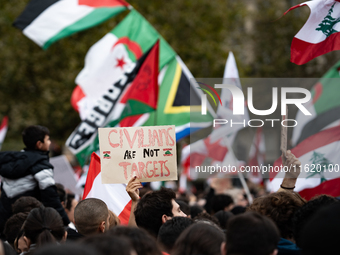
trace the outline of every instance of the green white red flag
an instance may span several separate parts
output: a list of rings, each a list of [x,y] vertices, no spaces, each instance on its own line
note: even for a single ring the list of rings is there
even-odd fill
[[[44,0],[31,0],[22,13],[15,21],[13,25],[21,30],[29,38],[43,48],[46,49],[53,43],[58,40],[71,35],[75,33],[95,26],[120,13],[128,8],[129,4],[123,0]]]
[[[300,65],[304,64],[319,56],[335,50],[340,50],[340,2],[337,0],[314,0],[305,2],[290,8],[285,14],[292,10],[305,5],[309,7],[311,12],[308,19],[300,31],[294,36],[291,46],[291,62]]]
[[[80,164],[84,164],[88,155],[95,151],[99,151],[99,143],[97,129],[104,126],[110,127],[115,126],[124,119],[130,116],[143,114],[149,112],[155,111],[157,106],[158,94],[158,84],[157,80],[158,76],[159,56],[159,41],[157,41],[153,47],[140,58],[138,60],[133,70],[128,73],[125,73],[123,77],[109,88],[98,103],[92,110],[85,120],[80,124],[67,140],[66,144],[77,157]],[[119,108],[116,104],[119,98]]]

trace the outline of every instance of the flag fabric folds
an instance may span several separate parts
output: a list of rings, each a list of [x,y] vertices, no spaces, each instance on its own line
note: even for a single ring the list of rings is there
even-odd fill
[[[97,25],[127,9],[129,4],[123,0],[31,0],[22,13],[15,21],[13,25],[21,30],[28,37],[44,49],[46,49],[53,43],[58,40],[73,34],[74,33],[87,29]]]
[[[96,153],[92,153],[90,165],[88,170],[87,177],[84,189],[83,199],[90,198],[96,198],[100,199],[105,202],[109,209],[117,215],[123,225],[127,225],[129,218],[131,210],[131,199],[126,191],[126,184],[101,184],[101,172],[100,157]]]
[[[340,127],[334,127],[320,132],[308,138],[299,144],[294,148],[291,151],[301,162],[302,171],[296,183],[294,190],[300,193],[304,198],[309,199],[317,195],[326,194],[333,196],[340,196]],[[271,172],[270,184],[272,192],[278,190],[284,176],[284,172],[275,173]],[[274,167],[282,164],[281,158],[280,158],[274,162]]]
[[[309,116],[306,116],[299,110],[296,116],[296,120],[299,124],[293,129],[292,142],[294,146],[301,142],[308,137],[317,133],[324,129],[339,125],[340,125],[340,97],[338,92],[340,81],[339,68],[340,70],[340,60],[329,70],[311,90],[312,98],[310,101],[305,104],[306,109],[313,115]]]
[[[251,166],[250,167],[254,166],[255,167],[251,169],[258,169],[257,167],[264,164],[265,162],[265,156],[266,150],[264,136],[262,127],[258,127],[256,131],[253,141],[252,145],[251,145],[249,153],[248,166]],[[252,171],[251,170],[248,174],[248,178],[254,183],[260,183],[263,179],[260,172]]]
[[[335,50],[340,50],[340,2],[332,0],[315,0],[305,2],[290,8],[285,14],[296,8],[307,5],[310,9],[311,12],[309,18],[299,32],[294,36],[291,46],[291,62],[300,65],[304,64],[319,56]]]
[[[159,72],[158,79],[159,91],[157,107],[156,111],[140,114],[120,121],[119,126],[132,126],[175,125],[177,140],[187,135],[194,130],[210,126],[212,118],[210,114],[200,117],[200,96],[190,83],[191,73],[169,45],[147,21],[136,10],[131,10],[129,14],[109,33],[91,47],[86,56],[84,69],[80,72],[76,79],[77,86],[72,95],[71,102],[74,108],[78,110],[83,122],[70,137],[67,143],[73,153],[78,154],[87,146],[93,143],[97,128],[113,125],[112,120],[117,120],[125,105],[121,100],[128,86],[122,82],[127,80],[128,75],[142,56],[146,52],[159,40]],[[106,114],[93,114],[94,110],[98,106],[98,102],[103,102],[102,111]],[[90,155],[93,150],[88,150],[84,155]],[[71,143],[74,138],[79,142]],[[197,121],[191,121],[195,115]],[[81,158],[80,163],[85,161]]]
[[[154,111],[157,105],[158,91],[158,85],[157,80],[158,72],[159,50],[159,42],[157,41],[154,47],[143,55],[136,63],[133,70],[124,74],[124,78],[113,84],[112,86],[93,109],[93,110],[71,135],[66,143],[75,155],[82,166],[85,162],[87,157],[94,151],[99,151],[99,142],[97,132],[97,128],[105,126],[114,127],[122,120],[134,115],[143,114],[149,112]],[[118,106],[115,106],[118,96],[120,101]],[[84,127],[87,132],[84,133]]]
[[[0,125],[0,151],[2,146],[2,145],[5,139],[6,134],[8,129],[8,118],[9,117],[5,116],[2,121]]]

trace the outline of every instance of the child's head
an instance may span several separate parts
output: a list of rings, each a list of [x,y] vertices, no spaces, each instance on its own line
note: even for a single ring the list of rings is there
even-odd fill
[[[23,141],[27,149],[36,149],[44,151],[48,151],[49,149],[50,143],[51,143],[49,135],[50,135],[48,128],[41,126],[37,125],[33,125],[28,127],[22,132]]]

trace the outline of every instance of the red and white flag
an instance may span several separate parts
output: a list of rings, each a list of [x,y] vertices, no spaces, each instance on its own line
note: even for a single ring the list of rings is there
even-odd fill
[[[91,160],[88,172],[85,186],[84,190],[83,199],[90,198],[96,198],[100,199],[106,203],[109,209],[117,215],[118,215],[122,225],[127,225],[129,220],[131,209],[131,201],[130,197],[126,191],[126,184],[102,184],[101,177],[101,171],[100,158],[97,154],[93,152],[91,156]]]
[[[248,165],[251,166],[255,166],[257,167],[264,164],[265,160],[265,156],[266,150],[265,144],[264,135],[262,131],[262,127],[258,127],[252,143],[249,153]],[[252,182],[257,184],[261,183],[263,179],[260,172],[251,171],[250,173],[249,171],[248,177]]]
[[[340,50],[340,4],[339,0],[314,0],[305,2],[290,8],[285,14],[296,8],[306,5],[310,8],[311,12],[307,21],[299,32],[294,36],[291,46],[291,62],[300,65],[304,64],[319,56],[335,50]]]
[[[338,126],[322,131],[304,140],[291,150],[294,155],[301,161],[301,173],[296,183],[294,190],[300,193],[300,195],[308,200],[316,195],[325,194],[333,196],[340,196],[340,127]],[[271,170],[270,187],[271,191],[277,191],[279,188],[285,173],[283,172],[276,173]],[[274,162],[274,169],[282,164],[282,159],[280,158]]]
[[[0,150],[1,148],[3,143],[7,132],[8,126],[8,118],[9,117],[5,116],[2,121],[0,127]]]

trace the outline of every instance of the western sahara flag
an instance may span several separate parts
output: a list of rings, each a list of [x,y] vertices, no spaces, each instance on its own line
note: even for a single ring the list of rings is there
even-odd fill
[[[91,160],[84,189],[83,198],[96,198],[100,199],[106,203],[109,209],[117,215],[123,225],[127,225],[128,223],[131,210],[131,200],[126,190],[126,184],[102,184],[101,179],[101,171],[100,158],[97,154],[93,152],[91,156]]]
[[[43,48],[46,49],[54,42],[77,32],[90,28],[99,24],[127,9],[129,4],[123,0],[31,0],[21,15],[16,20],[13,25],[23,31],[24,34]]]
[[[154,47],[144,54],[137,62],[133,70],[128,73],[112,86],[93,109],[86,119],[78,126],[68,139],[66,143],[74,154],[76,155],[79,162],[82,166],[90,154],[94,151],[99,151],[99,141],[97,131],[98,127],[106,126],[110,127],[115,126],[120,122],[130,116],[143,114],[155,110],[157,106],[158,92],[158,85],[157,81],[159,61],[159,42],[157,41]],[[114,106],[119,97],[120,102],[119,105]]]
[[[294,146],[310,136],[324,129],[335,126],[340,124],[340,96],[338,92],[340,87],[340,77],[339,73],[340,67],[340,60],[329,70],[311,90],[312,99],[304,105],[312,115],[306,116],[300,111],[296,114],[296,120],[299,124],[293,129],[292,142]]]
[[[298,179],[294,190],[300,193],[300,195],[308,200],[309,199],[317,195],[326,194],[333,196],[340,196],[340,191],[340,127],[334,127],[320,132],[306,139],[290,151],[301,161],[302,171]],[[284,176],[284,172],[275,173],[271,172],[270,184],[271,190],[275,192],[279,189],[281,183]],[[283,163],[280,157],[279,159],[275,161],[274,166],[279,166]]]
[[[3,143],[7,132],[8,126],[8,118],[9,117],[5,116],[2,121],[0,125],[0,150],[1,148]]]
[[[300,31],[294,36],[291,46],[291,62],[300,65],[304,64],[319,56],[335,50],[340,50],[340,5],[339,1],[329,0],[314,0],[305,2],[290,8],[285,14],[296,8],[307,5],[311,11],[309,18]]]

